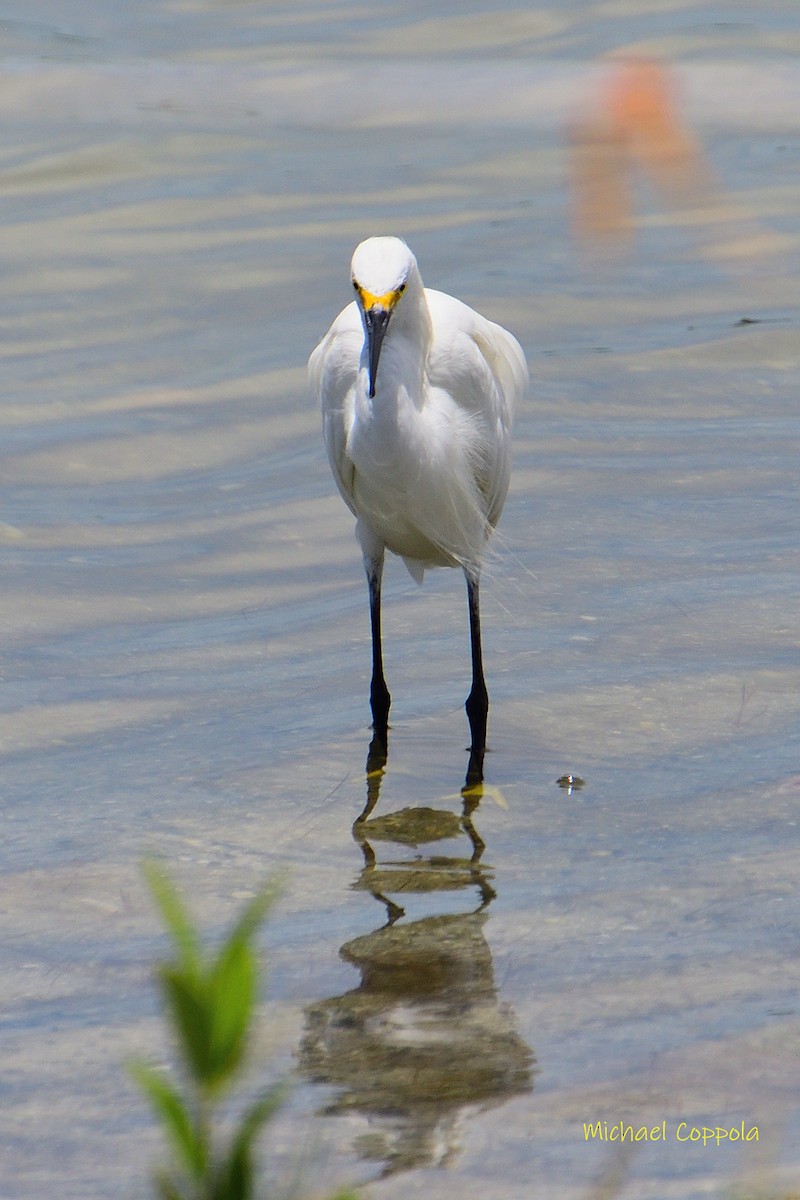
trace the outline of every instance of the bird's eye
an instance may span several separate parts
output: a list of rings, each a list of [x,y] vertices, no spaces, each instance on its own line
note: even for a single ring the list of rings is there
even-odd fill
[[[356,279],[353,279],[352,282],[353,287],[357,292],[359,289],[359,285]]]
[[[406,287],[406,283],[404,282],[398,287],[397,291],[398,295],[402,294],[405,291]]]

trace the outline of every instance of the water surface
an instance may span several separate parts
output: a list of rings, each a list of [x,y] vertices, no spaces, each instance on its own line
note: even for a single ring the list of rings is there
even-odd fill
[[[288,870],[285,896],[264,937],[270,966],[258,1073],[292,1072],[298,1082],[271,1147],[277,1172],[305,1160],[309,1183],[368,1180],[372,1197],[581,1197],[615,1159],[612,1145],[584,1141],[583,1122],[668,1123],[668,1140],[642,1144],[625,1167],[622,1196],[718,1196],[748,1173],[796,1187],[798,1131],[797,809],[800,676],[798,573],[798,26],[793,4],[692,4],[463,5],[456,17],[431,18],[429,5],[139,5],[127,12],[76,0],[4,22],[0,313],[4,373],[0,745],[3,756],[3,1196],[143,1197],[159,1139],[120,1065],[134,1053],[165,1054],[150,972],[163,944],[137,868],[144,852],[163,854],[211,935],[270,871]],[[464,793],[468,630],[461,578],[433,571],[420,592],[395,561],[386,572],[386,664],[394,701],[389,761],[367,775],[369,654],[366,592],[350,519],[331,482],[303,366],[309,351],[348,298],[348,258],[356,241],[377,230],[406,236],[429,284],[457,294],[516,332],[530,361],[533,388],[516,424],[514,481],[482,590],[491,710],[485,793]],[[684,105],[725,198],[716,216],[680,213],[643,185],[631,254],[593,266],[570,236],[566,123],[594,93],[605,53],[622,46],[661,52],[673,61]],[[679,1144],[676,1126],[739,1126],[760,1126],[759,1143]],[[577,791],[555,785],[566,772],[586,781]]]

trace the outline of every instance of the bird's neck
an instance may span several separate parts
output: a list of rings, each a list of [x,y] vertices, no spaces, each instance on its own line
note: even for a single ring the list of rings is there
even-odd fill
[[[432,337],[431,319],[423,295],[414,310],[403,312],[403,321],[388,330],[381,352],[374,397],[369,400],[375,414],[390,417],[397,414],[398,409],[410,405],[418,409],[423,406],[427,385],[427,363]]]

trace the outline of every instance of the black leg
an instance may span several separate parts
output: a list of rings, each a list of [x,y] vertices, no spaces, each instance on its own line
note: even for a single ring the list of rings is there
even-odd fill
[[[489,703],[483,670],[479,602],[479,583],[477,575],[466,574],[468,597],[472,663],[472,687],[465,706],[470,726],[472,741],[470,749],[470,775],[476,780],[482,778],[482,768],[486,742],[486,732]]]
[[[370,691],[370,700],[373,719],[373,727],[376,737],[382,741],[385,749],[388,741],[388,718],[391,700],[384,676],[382,654],[381,627],[381,587],[383,562],[382,558],[377,562],[372,562],[367,567],[367,573],[369,590],[372,643],[372,675]]]

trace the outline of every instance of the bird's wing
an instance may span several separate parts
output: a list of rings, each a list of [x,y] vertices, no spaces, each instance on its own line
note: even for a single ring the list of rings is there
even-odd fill
[[[505,329],[483,317],[468,306],[448,295],[431,289],[425,289],[433,327],[433,339],[428,362],[429,385],[447,390],[460,407],[470,413],[479,431],[480,445],[475,467],[475,477],[485,498],[489,522],[493,525],[499,517],[508,490],[511,463],[510,434],[515,407],[523,399],[528,383],[528,370],[524,354],[517,340]]]
[[[324,337],[309,358],[308,369],[311,388],[318,397],[322,410],[324,438],[333,474],[343,498],[353,512],[354,465],[347,454],[347,439],[353,411],[353,395],[364,337],[360,313],[353,302],[339,314]]]

